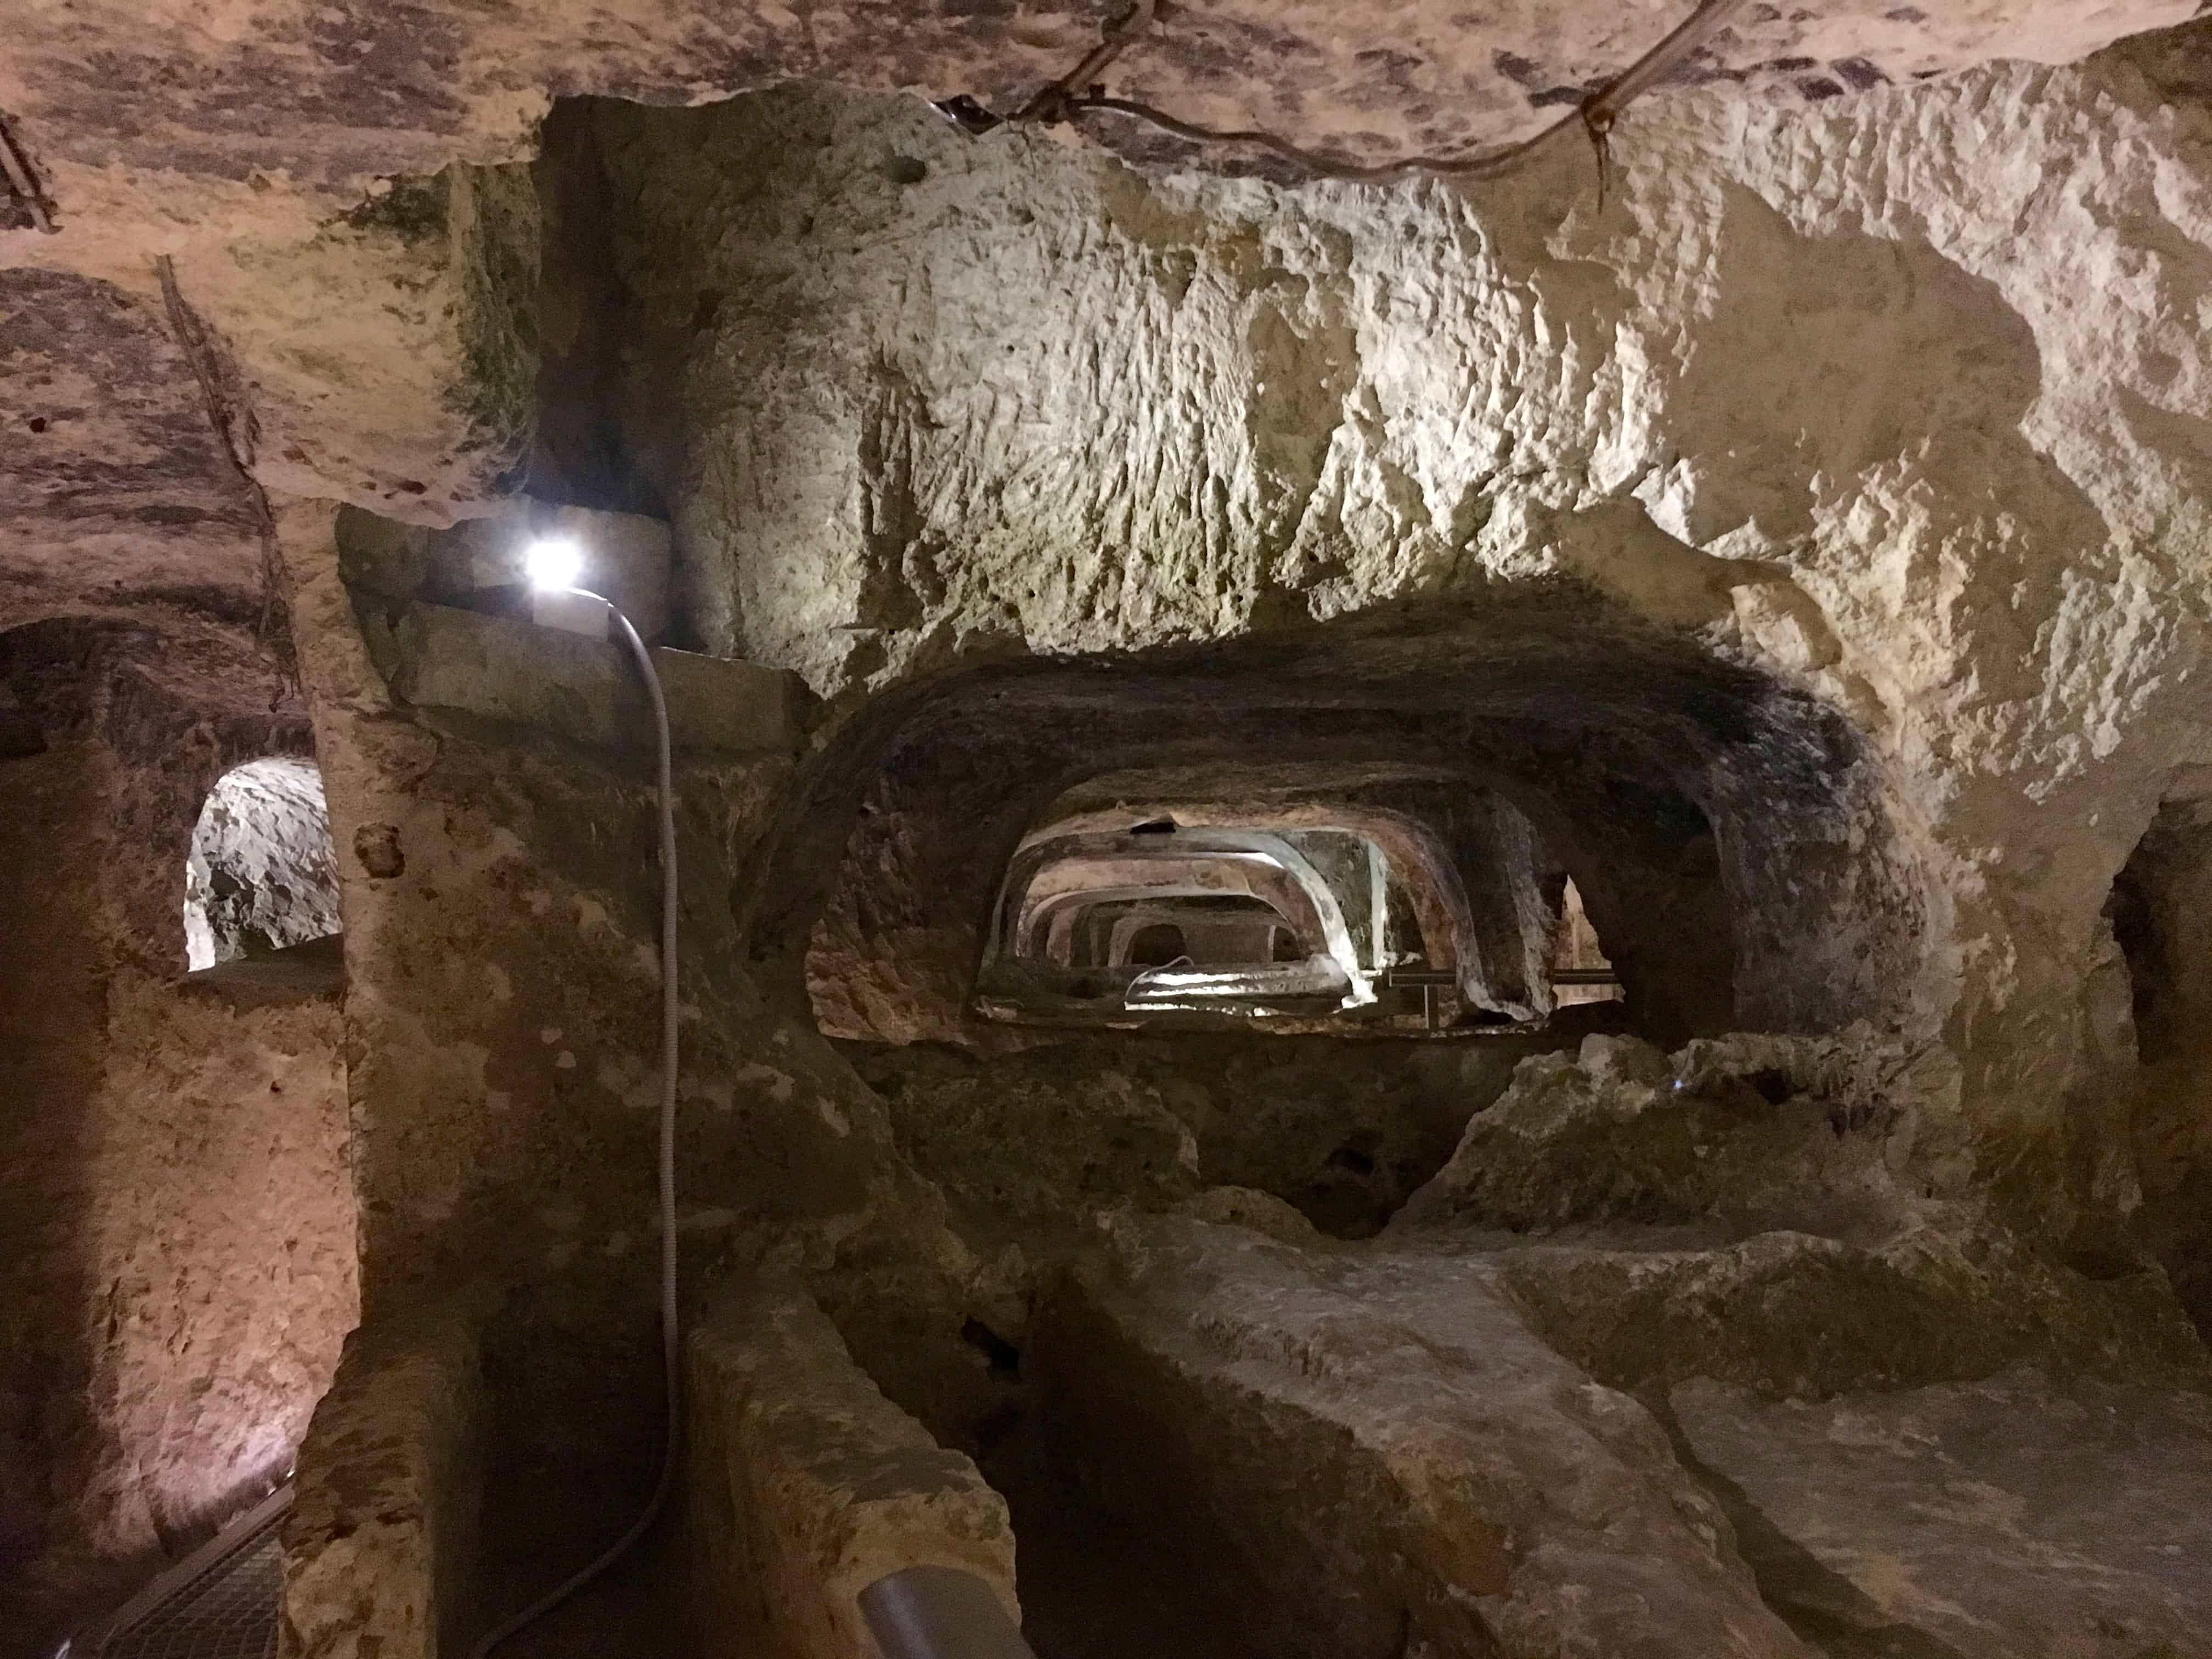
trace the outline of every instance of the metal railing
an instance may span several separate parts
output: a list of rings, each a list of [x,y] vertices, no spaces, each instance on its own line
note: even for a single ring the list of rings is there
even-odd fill
[[[289,1480],[204,1544],[160,1573],[114,1612],[79,1631],[53,1657],[76,1659],[272,1659],[276,1650],[282,1586],[282,1554],[278,1530],[293,1502],[294,1486]]]

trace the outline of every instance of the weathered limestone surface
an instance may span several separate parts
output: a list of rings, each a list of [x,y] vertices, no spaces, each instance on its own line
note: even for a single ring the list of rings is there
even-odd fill
[[[526,621],[429,605],[413,605],[389,622],[370,604],[363,622],[369,648],[389,665],[392,692],[408,704],[538,727],[574,742],[623,751],[651,746],[651,711],[629,648],[620,642],[543,629]],[[789,755],[802,738],[801,687],[794,675],[740,661],[656,647],[652,655],[667,704],[672,745],[679,750],[732,755]]]
[[[1942,1049],[1911,1050],[1857,1026],[1831,1038],[1796,1039],[1741,1036],[1692,1042],[1672,1058],[1633,1036],[1589,1036],[1577,1050],[1522,1060],[1494,1106],[1471,1117],[1451,1158],[1392,1220],[1394,1231],[1456,1225],[1528,1231],[1605,1219],[1680,1223],[1712,1216],[1741,1231],[1816,1219],[1827,1228],[1877,1231],[1914,1213],[1911,1191],[1923,1122],[1955,1109],[1956,1066]]]
[[[52,584],[49,568],[77,520],[111,548],[105,562],[152,598],[173,566],[199,559],[234,583],[265,574],[257,483],[359,501],[390,513],[446,523],[517,483],[535,410],[538,210],[527,169],[429,162],[422,179],[391,179],[374,166],[326,194],[274,154],[305,139],[283,134],[257,95],[270,150],[267,169],[210,177],[195,165],[96,166],[50,189],[83,191],[61,235],[0,230],[0,293],[7,295],[9,356],[31,378],[8,388],[9,471],[20,455],[66,516],[13,526],[9,585]],[[121,532],[148,525],[160,564],[133,561]],[[112,85],[121,66],[104,50],[106,69],[70,71],[77,86]],[[21,87],[0,93],[0,106],[21,121]],[[85,602],[66,586],[51,603]]]
[[[65,302],[72,326],[98,324],[111,283],[142,309],[160,298],[152,258],[170,258],[178,291],[223,343],[237,405],[222,422],[240,456],[269,487],[445,523],[506,487],[520,457],[542,345],[558,361],[574,322],[557,304],[541,317],[532,289],[540,216],[520,166],[552,97],[589,93],[660,104],[701,102],[799,76],[942,96],[972,91],[1009,109],[1095,44],[1106,13],[854,3],[808,15],[684,4],[647,15],[615,0],[513,17],[446,3],[140,5],[38,6],[15,20],[0,100],[61,228],[46,237],[13,199],[0,194],[0,265],[94,284]],[[1115,87],[1231,127],[1255,118],[1328,149],[1370,158],[1484,146],[1537,131],[1677,21],[1670,10],[1517,3],[1477,16],[1421,0],[1351,19],[1315,0],[1285,8],[1238,2],[1169,18],[1115,68]],[[2004,56],[2064,62],[2130,32],[2185,21],[2185,0],[2015,0],[1929,11],[1858,1],[1816,14],[1747,8],[1677,78],[1761,103],[1814,104]],[[1182,148],[1121,121],[1089,130],[1131,154],[1174,154]],[[94,439],[100,420],[63,404],[69,441]],[[1014,148],[1002,133],[978,149],[1000,156]],[[1249,153],[1230,151],[1216,165],[1249,166]],[[1588,171],[1572,137],[1558,152]]]
[[[2037,1363],[2067,1373],[2201,1389],[2212,1389],[2212,1359],[2155,1266],[2129,1262],[2114,1277],[2096,1277],[2047,1259],[2000,1229],[1926,1224],[1875,1245],[1796,1231],[1764,1231],[1737,1244],[1686,1248],[1680,1238],[1620,1231],[1577,1243],[1534,1244],[1486,1257],[1484,1273],[1520,1305],[1543,1339],[1610,1386],[1641,1389],[1698,1376],[1721,1377],[1775,1395],[1820,1396],[1839,1390],[1982,1377],[2015,1363]]]
[[[1709,84],[1639,107],[1601,202],[1567,145],[1497,186],[1300,189],[1139,172],[1038,134],[970,143],[913,102],[793,88],[692,115],[572,110],[596,163],[602,211],[548,218],[520,165],[550,93],[700,100],[795,76],[997,96],[1062,68],[1097,18],[879,10],[460,16],[438,3],[43,7],[11,31],[0,107],[64,225],[0,230],[0,621],[125,611],[220,682],[283,698],[242,637],[273,629],[261,503],[240,472],[428,525],[489,510],[523,475],[542,364],[678,526],[672,628],[803,676],[848,714],[941,670],[1046,653],[1257,645],[1232,717],[1201,678],[1136,731],[1109,675],[1050,701],[980,692],[891,800],[950,827],[854,836],[969,920],[856,913],[930,945],[930,990],[966,994],[960,945],[981,906],[957,874],[994,875],[1073,767],[1131,768],[1207,723],[1320,744],[1267,682],[1386,659],[1411,691],[1361,704],[1370,749],[1470,745],[1501,715],[1552,721],[1523,781],[1559,778],[1561,817],[1590,820],[1589,862],[1619,866],[1643,847],[1624,829],[1687,815],[1620,892],[1575,873],[1601,932],[1647,900],[1647,933],[1725,945],[1736,1018],[1791,1029],[1879,1011],[1925,1060],[1909,1117],[1840,1123],[1748,1076],[1688,1103],[1589,1109],[1565,1069],[1479,1135],[1447,1206],[1482,1224],[1647,1228],[1500,1255],[1486,1272],[1603,1381],[1665,1383],[1690,1367],[1806,1394],[1971,1372],[2024,1356],[2185,1380],[2195,1363],[2121,1218],[2137,1199],[2137,1147],[2158,1162],[2159,1195],[2191,1190],[2202,1139],[2185,1090],[2134,1088],[2135,1022],[2115,873],[2209,763],[2202,295],[2212,280],[2212,118],[2197,30],[2056,70],[2010,61],[1899,86],[1991,54],[2069,58],[2136,26],[2180,21],[2174,0],[1757,9],[1689,77]],[[651,844],[643,774],[619,752],[577,753],[554,718],[474,727],[397,699],[360,635],[326,512],[312,532],[278,502],[343,866],[371,1320],[468,1281],[509,1357],[502,1418],[627,1393],[647,1283],[653,1009]],[[988,1362],[951,1334],[1025,1287],[1002,1254],[984,1267],[885,1111],[742,960],[726,902],[792,764],[694,759],[685,781],[687,1278],[720,1255],[809,1279],[855,1354],[932,1424],[972,1422]],[[1480,27],[1413,3],[1382,17],[1311,1],[1176,18],[1115,82],[1380,155],[1526,131],[1667,21],[1601,7],[1499,12]],[[75,1245],[94,1115],[13,1126],[0,1179],[56,1203],[15,1206],[10,1307],[65,1308],[60,1352],[26,1342],[22,1393],[94,1374],[116,1279]],[[30,1091],[98,1092],[110,1029],[152,1052],[161,953],[14,969],[41,1045],[9,1062]],[[1683,1618],[1737,1607],[1744,1583],[1699,1499],[1561,1406],[1622,1511],[1709,1595]],[[67,1490],[119,1540],[156,1533],[94,1418],[31,1449],[27,1485]],[[596,311],[538,276],[548,226],[621,251]],[[1388,1589],[1447,1629],[1446,1582],[1487,1583],[1484,1560],[1401,1550]],[[112,906],[173,929],[182,860],[115,860]],[[1291,1444],[1380,1468],[1267,1361]],[[1977,1182],[1996,1182],[2033,1249],[1984,1229]],[[6,901],[51,931],[91,920],[41,891]],[[1595,738],[1636,725],[1644,772],[1613,770]],[[1866,1314],[1846,1351],[1817,1322],[1824,1295]],[[949,1176],[994,1202],[1005,1184],[964,1150]],[[579,1414],[618,1459],[642,1419]],[[191,1004],[190,1039],[211,1055],[237,1034]],[[333,1613],[324,1643],[354,1644],[374,1607]],[[148,775],[184,775],[178,744],[132,757]],[[1334,660],[1283,642],[1328,624]]]
[[[835,1326],[796,1285],[769,1281],[731,1287],[689,1339],[691,1595],[708,1654],[734,1658],[768,1651],[793,1659],[872,1659],[877,1651],[857,1606],[858,1593],[884,1575],[921,1565],[957,1568],[983,1579],[1018,1623],[1014,1539],[1005,1504],[965,1455],[942,1448],[921,1425],[897,1408],[852,1360]]]
[[[650,748],[642,724],[621,747],[589,748],[523,721],[431,718],[398,701],[374,663],[340,573],[329,507],[283,502],[278,514],[307,682],[339,854],[349,988],[345,1010],[362,1216],[363,1331],[374,1334],[428,1295],[465,1297],[485,1359],[486,1486],[492,1493],[478,1594],[526,1601],[558,1535],[514,1583],[506,1570],[555,1500],[587,1516],[628,1507],[660,1433],[654,1338],[659,976]],[[682,757],[676,785],[684,883],[679,1218],[686,1295],[717,1272],[779,1268],[816,1291],[857,1358],[901,1406],[955,1437],[995,1399],[985,1358],[957,1339],[981,1262],[946,1224],[945,1201],[899,1159],[881,1104],[810,1028],[758,994],[746,975],[728,905],[735,869],[793,763],[787,755],[696,751]]]
[[[1161,1208],[1195,1192],[1200,1184],[1201,1149],[1190,1125],[1168,1105],[1156,1080],[1098,1066],[1102,1055],[1092,1048],[978,1061],[953,1053],[890,1050],[854,1056],[860,1073],[884,1097],[902,1151],[924,1175],[936,1182],[978,1234],[1006,1244],[1086,1229],[1095,1212],[1133,1202]]]
[[[1984,1377],[2015,1364],[2193,1389],[2212,1387],[2212,1360],[2154,1263],[2124,1255],[2075,1261],[2004,1226],[1987,1201],[1937,1201],[1914,1146],[1923,1110],[1939,1109],[1952,1084],[1949,1069],[1859,1032],[1818,1040],[1741,1036],[1692,1044],[1671,1059],[1632,1038],[1590,1036],[1576,1056],[1540,1054],[1522,1062],[1498,1103],[1473,1117],[1451,1160],[1391,1219],[1388,1247],[1466,1257],[1522,1308],[1545,1340],[1607,1384],[1640,1390],[1705,1376],[1789,1395]]]
[[[75,1615],[98,1611],[264,1492],[289,1464],[358,1306],[343,1052],[334,978],[241,999],[205,976],[185,980],[185,861],[204,795],[231,765],[305,744],[297,714],[270,714],[270,687],[203,635],[198,653],[125,630],[48,624],[8,635],[0,659],[23,729],[36,728],[46,749],[0,760],[0,1655],[45,1654]],[[231,699],[240,679],[259,694],[242,708]]]
[[[1808,1656],[1812,1652],[1762,1603],[1718,1507],[1674,1462],[1661,1426],[1633,1400],[1594,1382],[1536,1340],[1507,1304],[1454,1263],[1304,1252],[1237,1229],[1165,1218],[1117,1223],[1109,1249],[1075,1269],[1046,1299],[1035,1345],[1050,1445],[1129,1518],[1218,1565],[1221,1588],[1262,1652],[1343,1659],[1401,1654]]]
[[[288,1659],[433,1659],[458,1652],[467,1632],[465,1591],[477,1530],[485,1406],[474,1316],[459,1307],[420,1306],[350,1335],[329,1392],[317,1406],[301,1457],[294,1506],[284,1524],[286,1565],[280,1651]]]
[[[2126,46],[2063,70],[2013,64],[1802,111],[1702,96],[1638,110],[1602,211],[1571,154],[1492,188],[1370,191],[1136,178],[1108,161],[1029,140],[1004,153],[968,144],[916,107],[792,90],[671,119],[611,107],[599,118],[615,202],[635,201],[625,274],[659,345],[634,357],[634,384],[685,390],[633,422],[633,449],[672,502],[692,617],[709,639],[798,669],[829,694],[1016,650],[1101,650],[1241,634],[1554,578],[1585,582],[1626,611],[1765,666],[1842,710],[1875,747],[1886,811],[1911,845],[1891,866],[1864,857],[1875,815],[1846,814],[1830,829],[1834,891],[1751,912],[1740,896],[1762,874],[1785,889],[1803,873],[1761,867],[1756,836],[1727,836],[1739,952],[1801,961],[1920,879],[1927,893],[1919,960],[1872,968],[1846,943],[1820,970],[1837,986],[1869,976],[1909,992],[1965,1063],[1960,1120],[1930,1129],[1966,1148],[2033,1146],[2076,1178],[2075,1212],[2124,1210],[2133,1197],[2124,1158],[2072,1156],[2069,1139],[2115,1146],[2125,1043],[2110,1020],[2104,896],[2179,768],[2203,762],[2200,339],[2185,321],[2212,257],[2203,196],[2212,122],[2159,51]],[[1753,812],[1779,785],[1753,757],[1704,787],[1708,811]]]
[[[1128,1201],[1158,1207],[1212,1185],[1259,1189],[1290,1203],[1325,1231],[1355,1237],[1374,1232],[1448,1158],[1465,1123],[1505,1087],[1516,1060],[1552,1039],[1540,1037],[1440,1046],[1408,1042],[1133,1034],[1048,1042],[1026,1051],[980,1057],[929,1047],[848,1049],[862,1079],[884,1097],[901,1148],[978,1227],[1010,1236],[1088,1228],[1091,1212]]]
[[[1484,1255],[1481,1273],[1520,1306],[1543,1339],[1609,1386],[1638,1390],[1705,1375],[1784,1396],[1986,1376],[2007,1365],[2030,1362],[2071,1373],[2207,1390],[2212,1384],[2212,1361],[2157,1267],[2130,1262],[2113,1279],[2097,1279],[2041,1256],[2000,1229],[1923,1224],[1876,1244],[1802,1232],[1761,1232],[1741,1243],[1688,1245],[1677,1235],[1614,1229],[1573,1243],[1535,1243]]]
[[[2212,1489],[2212,1405],[2203,1395],[2083,1382],[2022,1370],[1979,1382],[1780,1403],[1715,1382],[1686,1382],[1669,1396],[1683,1446],[1724,1500],[1765,1596],[1834,1659],[1912,1654],[1990,1656],[1991,1659],[2195,1659],[2212,1650],[2212,1578],[2205,1494]]]
[[[264,583],[261,542],[250,489],[213,425],[188,357],[174,337],[160,296],[61,270],[0,269],[0,629],[63,615],[138,616],[183,601],[240,611],[258,602]]]
[[[677,155],[624,234],[655,258],[635,286],[638,386],[659,413],[630,422],[638,462],[672,487],[691,625],[838,689],[1000,650],[1152,645],[1563,574],[1802,683],[1851,715],[1884,757],[1883,787],[1926,866],[1924,978],[1837,955],[1833,976],[1910,991],[1965,1062],[1958,1118],[1931,1131],[2004,1161],[2038,1144],[2049,1185],[2081,1169],[2079,1206],[2123,1209],[2133,1194],[2111,1119],[2125,1053],[2100,909],[2106,884],[2198,736],[2192,402],[2200,343],[2177,323],[2206,241],[2196,195],[2205,123],[2163,50],[2143,46],[2057,72],[2012,65],[1796,110],[1711,92],[1640,108],[1619,147],[1625,173],[1601,212],[1573,154],[1494,189],[1361,191],[1143,179],[1037,139],[969,145],[916,108],[793,92],[699,116],[705,154],[622,112],[604,118],[616,178]],[[429,135],[406,119],[426,59],[364,64],[289,137],[238,125],[183,157],[196,98],[175,91],[153,125],[106,131],[74,166],[143,204],[159,152],[220,173],[228,205],[170,234],[186,301],[202,293],[264,424],[254,465],[431,520],[478,507],[514,438],[531,210],[505,177],[397,184],[361,214],[349,145],[390,142],[376,168],[501,161],[538,106],[511,53],[495,119],[458,91]],[[1826,908],[1767,904],[1738,921],[1776,958],[1893,896],[1855,811],[1828,826],[1844,894]],[[408,284],[417,332],[317,341],[430,386],[410,390],[327,368],[283,329],[382,328],[392,288]],[[100,238],[159,343],[132,216],[121,210],[25,246],[46,259]],[[412,89],[367,127],[332,117],[391,71]],[[10,74],[99,38],[95,16],[25,46]],[[36,160],[61,77],[43,99],[5,97]],[[615,82],[659,48],[633,33],[591,57]],[[167,351],[161,419],[188,417],[187,364]],[[205,68],[260,49],[252,30],[178,58]],[[441,483],[398,459],[409,445],[467,461]],[[988,21],[951,25],[965,66],[981,64]],[[1760,775],[1710,784],[1753,817]],[[204,234],[241,274],[204,278]],[[279,462],[288,426],[324,446]],[[338,294],[306,277],[318,260],[347,274]],[[395,431],[339,430],[373,406]],[[461,79],[476,36],[447,34]],[[2067,1136],[2104,1145],[2086,1162],[2063,1154]],[[487,439],[454,438],[481,404]],[[1127,476],[1085,458],[1144,457]],[[260,236],[295,253],[235,253]]]

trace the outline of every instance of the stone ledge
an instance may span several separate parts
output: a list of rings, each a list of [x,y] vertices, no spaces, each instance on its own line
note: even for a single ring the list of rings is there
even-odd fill
[[[348,1337],[333,1385],[316,1408],[299,1461],[293,1510],[286,1521],[280,1652],[289,1659],[428,1659],[460,1651],[463,1578],[472,1561],[482,1493],[477,1454],[478,1358],[475,1337],[462,1315],[426,1313],[364,1326]]]
[[[891,1403],[852,1359],[837,1330],[801,1289],[764,1282],[746,1286],[726,1300],[690,1338],[687,1453],[692,1501],[692,1582],[700,1631],[717,1633],[705,1654],[738,1657],[769,1650],[793,1659],[875,1659],[877,1650],[857,1607],[859,1592],[885,1575],[919,1565],[957,1568],[981,1578],[1018,1622],[1013,1537],[1006,1506],[967,1456],[939,1446],[921,1425]]]
[[[1024,1360],[1038,1378],[1048,1444],[1120,1518],[1197,1562],[1261,1651],[1290,1659],[1389,1659],[1407,1654],[1480,1654],[1521,1659],[1604,1653],[1650,1659],[1812,1659],[1810,1650],[1761,1601],[1719,1510],[1675,1462],[1660,1425],[1633,1399],[1600,1386],[1540,1343],[1508,1305],[1459,1261],[1315,1252],[1184,1218],[1127,1218],[1045,1294]]]
[[[251,954],[186,974],[177,982],[183,990],[215,996],[240,1010],[314,1001],[337,1002],[343,994],[344,974],[342,935],[332,934],[272,951]]]
[[[1685,1447],[1723,1497],[1766,1598],[1832,1654],[2004,1655],[2021,1659],[2198,1659],[2212,1655],[2212,1525],[2203,1497],[2212,1483],[2212,1403],[2200,1395],[2070,1378],[2025,1367],[1984,1382],[1843,1395],[1820,1402],[1770,1401],[1755,1391],[1702,1379],[1674,1389],[1670,1401]]]
[[[365,617],[364,631],[394,696],[410,704],[534,726],[580,744],[626,750],[650,741],[647,699],[625,648],[613,642],[538,627],[518,619],[415,602],[390,623]],[[802,686],[796,675],[751,663],[657,647],[652,654],[668,703],[672,744],[679,750],[750,754],[792,752],[802,739]]]

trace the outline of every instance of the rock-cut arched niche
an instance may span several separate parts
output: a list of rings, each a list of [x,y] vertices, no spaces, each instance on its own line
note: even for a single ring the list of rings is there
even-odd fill
[[[184,919],[189,967],[196,969],[338,933],[340,921],[337,868],[320,772],[310,760],[278,757],[249,762],[226,773],[210,791],[198,818],[187,860]]]

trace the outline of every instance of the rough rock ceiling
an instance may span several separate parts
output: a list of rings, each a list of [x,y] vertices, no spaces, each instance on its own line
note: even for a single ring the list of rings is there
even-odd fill
[[[259,583],[259,524],[249,485],[221,445],[199,383],[162,313],[107,284],[59,271],[15,270],[0,277],[0,623],[25,610],[96,613],[163,596],[174,599],[249,591]],[[58,570],[39,568],[66,525],[68,558]]]
[[[15,25],[0,99],[40,161],[67,222],[144,214],[181,231],[185,202],[260,220],[255,191],[318,198],[311,219],[359,204],[373,176],[518,158],[550,97],[591,93],[661,103],[703,101],[796,77],[1012,102],[1079,58],[1120,6],[984,3],[761,5],[599,3],[532,9],[362,0],[208,0],[62,4],[33,3]],[[1168,7],[1158,29],[1114,67],[1115,88],[1213,121],[1252,118],[1308,143],[1341,143],[1370,155],[1495,143],[1526,135],[1664,34],[1687,9],[1660,0],[1630,4],[1504,0],[1476,11],[1442,0],[1346,6],[1317,0],[1215,0],[1201,7]],[[1747,6],[1681,76],[1813,99],[2005,57],[2066,62],[2128,33],[2185,21],[2191,0],[1978,0],[1929,9],[1880,0],[1807,7]]]
[[[581,4],[527,9],[441,0],[28,0],[12,8],[0,70],[0,116],[58,228],[42,235],[21,198],[0,190],[0,624],[126,602],[130,588],[247,590],[256,579],[255,509],[237,462],[274,489],[346,498],[436,522],[471,510],[511,471],[528,425],[526,374],[502,407],[486,410],[484,362],[511,345],[500,281],[535,282],[535,217],[526,180],[459,170],[431,197],[388,180],[526,159],[553,97],[592,93],[658,103],[707,101],[796,76],[980,98],[1003,109],[1071,67],[1120,9],[971,3]],[[1681,5],[1506,3],[1473,11],[1435,0],[1347,8],[1322,0],[1219,0],[1199,9],[1172,5],[1110,71],[1111,88],[1208,124],[1262,124],[1299,143],[1366,159],[1489,146],[1530,134],[1638,56],[1687,14]],[[1857,0],[1810,8],[1747,5],[1674,76],[1678,84],[1733,83],[1757,98],[1818,100],[2006,56],[2064,61],[2124,34],[2185,20],[2191,0],[1984,0],[1932,9]],[[252,399],[218,434],[155,274],[166,256],[186,301],[237,356]],[[1097,122],[1097,137],[1159,156],[1158,141],[1123,123]],[[1240,152],[1210,152],[1206,165],[1241,165]]]

